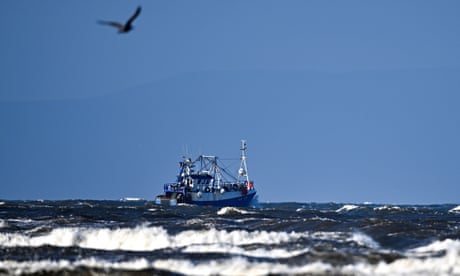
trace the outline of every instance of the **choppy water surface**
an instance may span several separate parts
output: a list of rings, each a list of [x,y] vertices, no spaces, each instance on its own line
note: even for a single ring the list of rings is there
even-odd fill
[[[444,205],[413,206],[405,205],[286,203],[261,203],[249,208],[181,206],[159,206],[147,201],[106,201],[73,200],[69,201],[0,201],[0,274],[61,274],[66,273],[119,274],[254,275],[278,274],[319,275],[339,274],[352,275],[460,275],[460,206],[448,204]]]

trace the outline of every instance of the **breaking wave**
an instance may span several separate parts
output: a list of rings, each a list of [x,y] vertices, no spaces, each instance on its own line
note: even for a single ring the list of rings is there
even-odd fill
[[[230,231],[213,229],[205,230],[187,230],[174,234],[170,234],[162,227],[138,226],[134,228],[120,228],[116,229],[104,228],[85,228],[81,227],[67,228],[57,228],[44,235],[36,235],[20,233],[0,233],[0,244],[4,247],[36,247],[45,246],[68,247],[78,247],[90,249],[109,250],[146,251],[150,251],[167,248],[180,248],[184,247],[195,248],[205,251],[211,251],[221,246],[217,251],[220,252],[225,249],[230,249],[227,253],[235,250],[232,246],[240,246],[254,244],[274,245],[292,242],[300,239],[331,240],[338,242],[353,242],[369,248],[377,248],[378,244],[370,237],[362,233],[322,232],[291,232],[257,231],[236,230]],[[280,257],[286,253],[280,253]]]
[[[93,249],[110,250],[149,251],[170,247],[180,247],[197,244],[231,244],[235,245],[256,244],[277,244],[294,240],[308,235],[304,233],[297,233],[258,231],[251,231],[239,230],[229,231],[212,229],[208,230],[191,230],[183,231],[175,235],[169,235],[167,231],[161,227],[155,227],[139,226],[134,228],[121,228],[117,229],[101,228],[56,228],[47,234],[39,236],[33,236],[16,233],[0,233],[0,244],[5,247],[37,247],[47,245],[61,247],[70,247],[74,246]]]
[[[335,211],[339,213],[343,212],[347,212],[361,208],[362,207],[355,205],[347,204],[345,205]]]
[[[217,212],[218,215],[224,215],[241,214],[251,214],[253,213],[242,209],[239,209],[235,207],[224,207],[220,209]]]
[[[144,271],[177,273],[187,275],[243,275],[292,274],[347,275],[460,275],[460,241],[456,240],[435,241],[432,244],[414,249],[412,253],[431,254],[422,258],[412,256],[395,260],[389,263],[382,261],[374,264],[368,263],[358,263],[343,265],[334,265],[320,261],[317,261],[291,265],[274,262],[260,261],[252,261],[242,256],[225,259],[198,261],[170,258],[161,258],[152,261],[142,257],[127,261],[113,262],[92,257],[78,260],[62,260],[15,261],[5,260],[0,262],[0,272],[6,272],[10,274],[41,273],[63,271],[78,271],[83,268],[90,269],[102,269],[106,272],[115,271]],[[185,251],[201,252],[207,252],[208,249],[203,250],[196,246],[192,246],[185,249]],[[301,251],[290,253],[278,252],[276,257],[282,257],[285,253],[287,257],[304,252]],[[265,257],[268,252],[257,252],[253,254]],[[236,254],[245,253],[238,249],[234,249]],[[446,254],[439,255],[440,250]],[[220,251],[218,247],[213,251]]]
[[[460,205],[457,206],[449,210],[449,212],[454,213],[460,213]]]
[[[22,274],[97,274],[122,275],[140,271],[146,274],[227,275],[307,274],[324,275],[460,275],[460,222],[459,218],[460,206],[450,204],[440,205],[400,205],[313,203],[267,203],[258,208],[229,207],[171,206],[155,205],[151,202],[135,200],[121,201],[72,200],[68,201],[8,201],[0,207],[0,275]]]
[[[402,209],[401,207],[397,206],[388,205],[384,205],[384,206],[375,207],[374,210],[379,211],[401,211]]]

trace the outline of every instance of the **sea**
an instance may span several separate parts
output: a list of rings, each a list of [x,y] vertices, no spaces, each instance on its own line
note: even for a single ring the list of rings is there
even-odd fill
[[[30,201],[0,200],[0,275],[352,275],[460,275],[460,204],[420,205],[317,203],[270,203],[256,202],[250,207],[212,207],[181,204],[174,206],[157,205],[153,202],[134,198],[120,200],[102,201],[98,200]]]

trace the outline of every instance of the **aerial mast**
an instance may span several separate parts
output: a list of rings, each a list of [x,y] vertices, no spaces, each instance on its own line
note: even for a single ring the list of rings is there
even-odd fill
[[[246,148],[247,150],[246,142],[245,140],[241,140],[241,149],[240,147],[241,153],[241,162],[240,167],[238,173],[238,182],[240,179],[240,177],[242,177],[246,179],[247,183],[249,183],[249,179],[246,161]]]

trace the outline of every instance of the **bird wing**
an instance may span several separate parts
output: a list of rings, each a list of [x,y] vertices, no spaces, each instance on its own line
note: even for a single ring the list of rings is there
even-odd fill
[[[112,26],[117,28],[119,29],[123,28],[123,24],[119,23],[120,22],[106,21],[100,21],[102,20],[98,21],[99,24]]]
[[[126,25],[130,25],[137,17],[140,14],[141,10],[141,6],[138,6],[136,10],[132,16],[130,17],[126,23]]]

